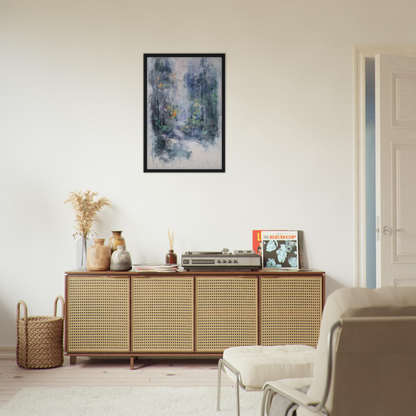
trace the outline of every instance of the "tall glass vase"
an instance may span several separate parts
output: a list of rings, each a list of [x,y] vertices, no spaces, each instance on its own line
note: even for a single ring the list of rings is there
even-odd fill
[[[76,245],[76,265],[77,269],[82,270],[87,270],[86,268],[87,252],[88,248],[93,245],[93,241],[85,237],[81,237],[77,240]]]

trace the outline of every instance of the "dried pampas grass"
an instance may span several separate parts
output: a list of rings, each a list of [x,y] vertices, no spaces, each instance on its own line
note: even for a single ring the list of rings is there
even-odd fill
[[[73,234],[74,238],[78,235],[85,238],[90,234],[94,233],[92,229],[96,214],[105,206],[111,206],[110,201],[104,197],[100,198],[96,201],[93,200],[99,193],[88,190],[82,194],[80,191],[70,192],[68,199],[63,204],[70,203],[74,209],[76,217],[76,233]]]

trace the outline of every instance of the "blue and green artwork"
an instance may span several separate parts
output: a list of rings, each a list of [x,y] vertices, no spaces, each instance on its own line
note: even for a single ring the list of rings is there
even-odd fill
[[[194,54],[178,55],[145,54],[145,146],[144,163],[145,171],[214,171],[221,172],[225,171],[224,138],[224,80],[225,56],[221,54],[194,55]]]

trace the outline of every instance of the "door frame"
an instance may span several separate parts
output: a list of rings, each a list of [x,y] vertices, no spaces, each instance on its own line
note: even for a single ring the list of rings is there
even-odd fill
[[[377,54],[398,55],[412,57],[416,57],[416,45],[354,45],[353,49],[354,61],[354,217],[355,267],[355,280],[354,282],[356,287],[366,287],[366,180],[365,123],[366,106],[365,105],[365,58],[373,57]]]

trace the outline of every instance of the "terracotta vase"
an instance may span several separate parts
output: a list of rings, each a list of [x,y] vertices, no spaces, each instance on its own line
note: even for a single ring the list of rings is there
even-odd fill
[[[118,247],[117,245],[117,250],[113,252],[111,258],[110,269],[116,271],[126,271],[131,270],[132,266],[132,262],[130,252],[126,251],[125,246],[119,245]]]
[[[94,271],[104,271],[110,269],[111,251],[109,247],[104,245],[105,239],[94,239],[94,245],[88,248],[87,257],[87,265],[86,263],[87,270]]]
[[[166,264],[177,264],[177,257],[176,252],[175,254],[173,250],[168,250],[170,251],[166,254],[165,261]]]
[[[111,254],[112,253],[117,250],[117,247],[120,246],[125,246],[126,248],[126,243],[124,237],[121,236],[122,231],[112,231],[113,235],[110,237],[109,242],[109,246],[111,250]]]

